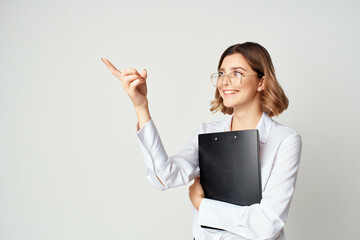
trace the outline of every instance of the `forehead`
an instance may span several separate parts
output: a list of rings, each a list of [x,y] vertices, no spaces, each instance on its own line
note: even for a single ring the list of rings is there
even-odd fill
[[[219,70],[225,70],[230,71],[232,68],[237,67],[243,68],[245,71],[251,69],[247,61],[242,54],[238,53],[233,53],[235,54],[228,55],[224,58],[220,68]]]

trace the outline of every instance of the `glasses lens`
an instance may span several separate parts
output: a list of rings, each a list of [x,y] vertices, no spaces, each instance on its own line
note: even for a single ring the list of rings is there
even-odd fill
[[[231,80],[231,83],[235,86],[237,86],[241,84],[242,76],[240,73],[236,72],[232,72],[230,76],[229,76]]]
[[[217,87],[218,84],[219,74],[215,73],[211,75],[211,81],[213,86],[216,87]]]

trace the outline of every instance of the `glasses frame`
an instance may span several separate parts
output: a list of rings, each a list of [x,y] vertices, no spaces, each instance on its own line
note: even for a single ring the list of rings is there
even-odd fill
[[[228,76],[229,79],[229,84],[232,86],[238,86],[242,84],[242,78],[252,76],[256,76],[260,77],[259,74],[252,74],[244,75],[241,73],[237,71],[233,71],[228,74],[221,75],[220,74],[219,72],[218,72],[211,74],[210,80],[212,85],[217,88],[218,87],[222,85],[226,76]],[[233,85],[232,82],[231,77],[229,77],[228,75],[236,73],[235,72],[239,74],[240,74],[240,83],[237,85]],[[219,75],[217,78],[218,78],[217,83],[217,85],[215,86],[212,80],[215,75]],[[221,84],[219,84],[219,82],[220,76],[222,77]]]

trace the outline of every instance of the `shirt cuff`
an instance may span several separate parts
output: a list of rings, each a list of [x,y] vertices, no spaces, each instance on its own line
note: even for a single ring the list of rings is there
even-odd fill
[[[168,156],[165,150],[160,137],[157,129],[153,120],[154,119],[150,119],[148,122],[143,125],[141,129],[139,129],[139,125],[137,121],[136,127],[137,135],[139,141],[141,145],[142,150],[144,153],[149,155],[152,162],[153,168],[155,172],[156,169],[160,169],[163,167],[167,160]]]
[[[136,134],[140,133],[139,132],[139,130],[141,130],[146,126],[152,121],[152,118],[150,118],[150,120],[143,125],[141,129],[140,129],[138,120],[136,123]]]
[[[243,215],[246,210],[246,207],[228,203],[216,200],[205,198],[203,198],[201,202],[199,207],[198,220],[199,225],[202,225],[215,228],[224,229],[226,230],[231,229],[234,224],[238,225],[236,226],[242,225],[243,219]]]

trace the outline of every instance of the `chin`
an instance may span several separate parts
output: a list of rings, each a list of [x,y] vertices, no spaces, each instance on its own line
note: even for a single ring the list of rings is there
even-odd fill
[[[233,104],[226,103],[223,101],[222,105],[225,107],[229,108],[233,108],[234,107]]]
[[[224,99],[222,104],[224,104],[222,105],[228,108],[233,108],[239,105],[240,105],[242,104],[238,101],[233,101],[235,100],[229,101],[224,101]]]

